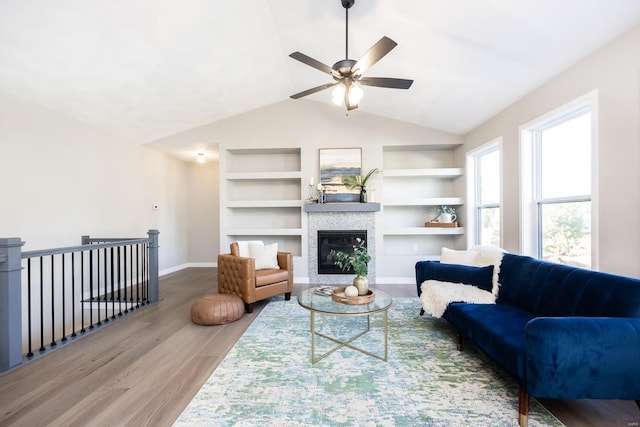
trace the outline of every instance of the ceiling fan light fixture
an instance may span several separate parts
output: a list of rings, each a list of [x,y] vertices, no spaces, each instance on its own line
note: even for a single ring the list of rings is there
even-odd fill
[[[353,106],[358,106],[362,98],[364,93],[361,87],[355,82],[353,82],[349,88],[348,90],[347,97],[348,95],[349,104]]]
[[[346,105],[348,111],[357,108],[364,93],[360,85],[399,89],[408,89],[414,80],[380,77],[363,77],[364,73],[393,49],[398,44],[389,38],[384,36],[377,42],[358,60],[349,59],[348,50],[348,11],[354,4],[356,0],[341,0],[342,5],[345,9],[345,59],[340,60],[331,67],[298,51],[292,53],[288,56],[294,59],[332,76],[335,82],[321,85],[290,96],[291,98],[296,99],[333,87],[332,98],[332,103],[338,106]]]
[[[335,86],[332,92],[332,103],[336,105],[337,106],[342,106],[344,100],[346,89],[343,83],[335,85]]]

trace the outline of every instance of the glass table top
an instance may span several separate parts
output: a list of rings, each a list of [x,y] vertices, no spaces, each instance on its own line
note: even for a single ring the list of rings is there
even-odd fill
[[[374,292],[375,296],[374,300],[368,303],[360,304],[345,304],[333,300],[332,296],[321,293],[319,290],[331,288],[326,286],[307,289],[301,292],[297,299],[299,304],[305,308],[317,312],[338,315],[357,315],[370,314],[382,311],[388,310],[392,303],[392,299],[390,295],[378,289],[369,289]]]

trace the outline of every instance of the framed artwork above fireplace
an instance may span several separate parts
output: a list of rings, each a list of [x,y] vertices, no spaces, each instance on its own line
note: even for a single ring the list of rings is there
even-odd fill
[[[349,189],[342,184],[342,177],[352,175],[360,175],[362,160],[361,148],[329,148],[319,150],[320,166],[320,182],[325,189],[327,202],[359,202],[359,190],[355,190]]]

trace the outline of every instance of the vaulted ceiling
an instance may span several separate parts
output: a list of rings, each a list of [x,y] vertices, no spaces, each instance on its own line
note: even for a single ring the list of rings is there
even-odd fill
[[[290,95],[333,80],[330,76],[287,57],[298,50],[330,66],[345,57],[345,12],[339,0],[91,0],[0,0],[0,89],[130,139],[142,143],[287,99]],[[399,44],[365,75],[414,79],[414,84],[408,91],[367,87],[359,111],[461,134],[467,132],[536,87],[640,22],[640,0],[357,0],[349,14],[349,57],[357,59],[385,34]],[[329,104],[332,95],[328,89],[307,98]]]

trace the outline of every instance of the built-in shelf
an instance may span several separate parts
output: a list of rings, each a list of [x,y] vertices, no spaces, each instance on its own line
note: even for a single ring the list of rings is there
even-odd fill
[[[288,179],[299,180],[301,177],[301,173],[298,171],[277,171],[275,172],[246,172],[228,173],[226,177],[227,180],[277,180]]]
[[[443,246],[455,247],[458,238],[465,234],[465,227],[447,228],[425,227],[424,223],[437,217],[436,206],[445,205],[459,207],[464,204],[464,199],[459,196],[456,180],[464,176],[464,168],[452,167],[454,163],[453,150],[461,144],[424,144],[420,145],[383,146],[384,160],[382,176],[383,224],[384,251],[385,256],[400,257],[400,263],[408,266],[414,259],[425,259],[439,254]]]
[[[239,238],[251,240],[262,240],[279,243],[279,250],[292,252],[296,257],[302,254],[302,197],[301,148],[221,148],[221,164],[225,167],[221,172],[221,251],[228,251],[228,245]]]
[[[464,170],[461,168],[429,168],[427,169],[392,169],[383,171],[383,176],[386,178],[401,177],[419,177],[436,178],[451,179],[459,177],[464,174]]]
[[[241,201],[227,201],[226,207],[231,208],[264,208],[275,207],[273,208],[282,207],[302,207],[302,200],[243,200]]]
[[[463,198],[453,197],[442,197],[438,198],[410,198],[400,199],[392,200],[394,199],[384,201],[384,206],[437,206],[444,205],[455,206],[459,206],[464,204]]]
[[[238,235],[249,236],[259,235],[268,236],[302,236],[302,228],[232,228],[228,230],[228,234],[238,236]]]
[[[405,236],[414,235],[461,235],[465,233],[464,227],[457,227],[453,228],[443,227],[400,227],[398,228],[388,228],[384,229],[384,234],[387,235]]]

